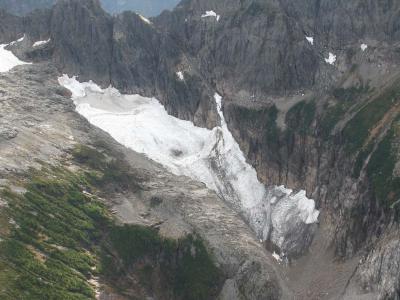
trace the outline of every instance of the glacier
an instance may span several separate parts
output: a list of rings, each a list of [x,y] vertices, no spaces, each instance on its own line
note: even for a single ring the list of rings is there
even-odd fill
[[[283,187],[267,187],[258,181],[256,170],[248,163],[238,144],[229,130],[222,111],[222,97],[216,93],[214,97],[221,124],[211,130],[195,126],[192,122],[179,119],[169,115],[161,103],[156,98],[148,98],[137,95],[124,95],[114,88],[103,89],[92,82],[80,82],[74,77],[64,75],[58,79],[60,84],[72,92],[72,99],[76,107],[76,111],[83,116],[92,124],[107,132],[119,143],[154,160],[176,175],[184,175],[204,183],[209,188],[215,191],[222,199],[243,216],[257,236],[262,242],[270,239],[276,245],[284,248],[286,236],[291,236],[290,232],[294,230],[293,226],[307,226],[318,221],[319,211],[315,209],[314,200],[307,198],[305,191],[294,192]],[[288,220],[294,220],[293,224],[288,224]]]

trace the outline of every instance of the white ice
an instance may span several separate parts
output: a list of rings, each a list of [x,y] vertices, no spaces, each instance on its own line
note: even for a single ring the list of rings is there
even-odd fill
[[[33,44],[33,47],[38,47],[42,45],[44,45],[50,42],[51,39],[49,38],[48,40],[38,41]]]
[[[220,14],[219,16],[215,11],[211,10],[210,11],[206,11],[205,14],[204,14],[200,17],[204,18],[209,17],[215,17],[218,22],[220,18]]]
[[[268,190],[258,180],[256,170],[247,163],[245,157],[228,128],[222,112],[222,98],[216,93],[214,97],[222,124],[211,130],[197,127],[193,123],[170,116],[162,105],[155,98],[147,98],[136,95],[121,95],[115,88],[102,89],[93,83],[79,83],[76,78],[65,75],[59,78],[59,83],[70,90],[78,113],[84,116],[91,123],[109,133],[112,137],[125,146],[145,155],[164,166],[171,172],[177,175],[185,175],[191,178],[204,183],[244,216],[259,238],[265,240],[269,237],[272,222],[271,217],[271,205],[267,198]],[[292,199],[296,209],[291,211],[301,216],[305,224],[317,219],[319,213],[315,209],[314,201],[305,197],[305,192],[292,195],[292,190],[284,190],[288,199]]]
[[[368,45],[364,43],[363,44],[362,43],[360,47],[363,52],[368,48]]]
[[[179,80],[183,81],[184,79],[184,75],[182,71],[178,71],[177,73],[176,71],[176,74]]]
[[[336,62],[336,55],[332,54],[334,53],[329,52],[329,54],[328,58],[325,58],[325,62],[332,65]]]
[[[314,45],[314,39],[315,38],[311,37],[306,36],[306,40],[312,45]]]
[[[24,62],[20,60],[10,51],[5,49],[8,45],[13,45],[17,42],[21,42],[24,38],[25,37],[22,38],[9,44],[0,44],[0,72],[7,72],[9,71],[17,65],[29,64],[31,63]]]

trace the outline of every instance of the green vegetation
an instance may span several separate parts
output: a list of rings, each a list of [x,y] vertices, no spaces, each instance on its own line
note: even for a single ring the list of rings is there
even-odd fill
[[[367,173],[371,181],[375,196],[382,204],[386,208],[390,207],[400,199],[400,177],[395,177],[393,173],[397,159],[396,154],[396,150],[393,146],[393,140],[399,138],[399,123],[398,123],[392,127],[390,131],[377,147],[370,160],[367,167]]]
[[[110,234],[111,245],[122,261],[118,266],[117,262],[110,260],[110,256],[106,256],[104,262],[104,266],[113,269],[112,274],[126,274],[129,270],[130,266],[136,265],[139,271],[139,278],[146,287],[151,290],[156,289],[150,278],[161,277],[164,282],[164,284],[171,287],[175,299],[211,299],[215,298],[222,279],[220,271],[215,266],[205,247],[200,239],[190,236],[178,241],[162,238],[158,234],[156,230],[133,225],[125,225],[123,226],[114,226]]]
[[[83,145],[78,145],[73,149],[72,154],[76,161],[81,164],[84,164],[94,169],[101,169],[105,167],[105,163],[106,157],[104,154],[98,151],[93,148]]]
[[[240,130],[247,129],[247,128],[252,131],[256,131],[263,130],[263,137],[269,146],[274,147],[272,146],[277,145],[279,138],[279,130],[276,123],[277,118],[278,114],[278,110],[275,105],[272,106],[258,109],[245,107],[241,106],[233,106],[234,111],[231,115],[235,118],[237,124],[241,124]],[[242,132],[243,136],[246,133]]]
[[[265,129],[266,127],[265,135],[267,142],[272,144],[277,142],[279,138],[279,131],[277,127],[276,120],[277,120],[278,110],[274,104],[272,107],[268,109],[267,116],[266,121],[265,119],[266,125]]]
[[[287,130],[290,132],[296,132],[302,135],[310,134],[310,128],[315,116],[316,108],[315,101],[311,101],[307,102],[305,101],[301,101],[295,105],[287,112],[286,117]]]
[[[347,88],[338,88],[334,89],[332,93],[333,95],[338,101],[343,102],[349,102],[353,101],[357,99],[363,94],[367,94],[370,90],[369,86],[365,86],[361,85],[362,86],[354,86]]]
[[[87,281],[96,268],[97,260],[89,253],[94,251],[93,247],[102,231],[109,221],[104,205],[98,201],[88,197],[83,193],[84,189],[89,187],[85,178],[60,168],[44,167],[42,171],[31,170],[28,177],[27,191],[24,195],[15,194],[8,190],[3,190],[1,197],[8,201],[7,216],[17,224],[12,229],[10,234],[0,244],[0,259],[3,264],[0,273],[12,278],[3,285],[0,294],[0,299],[94,299],[94,293]],[[93,218],[93,211],[102,216],[97,219]]]
[[[344,115],[347,110],[348,110],[349,106],[347,103],[338,103],[326,109],[325,113],[322,118],[320,125],[321,134],[324,139],[328,139],[331,135],[332,131]]]
[[[15,183],[26,188],[25,194],[17,194],[8,189],[2,190],[0,195],[9,205],[0,210],[0,223],[5,225],[0,231],[0,299],[9,300],[43,300],[78,300],[95,299],[94,289],[87,281],[93,276],[102,276],[118,289],[121,282],[128,284],[132,276],[138,278],[145,287],[152,288],[160,282],[149,280],[155,276],[163,282],[162,289],[169,289],[173,299],[212,299],[220,286],[221,276],[199,238],[189,237],[181,241],[163,239],[154,229],[131,225],[117,226],[104,203],[95,195],[101,193],[109,193],[108,188],[129,189],[138,187],[136,176],[119,160],[111,159],[109,154],[102,154],[89,147],[77,146],[72,153],[75,160],[80,163],[85,170],[74,173],[63,167],[55,167],[43,164],[42,170],[31,170]],[[123,284],[121,291],[125,292]]]
[[[353,176],[354,178],[358,178],[364,165],[365,161],[373,149],[373,143],[369,143],[369,145],[360,151],[357,156],[353,171]]]
[[[132,225],[126,225],[124,226],[116,226],[112,228],[110,235],[112,245],[124,262],[124,265],[129,265],[135,262],[139,257],[148,256],[153,257],[158,254],[163,242],[155,229]]]
[[[217,294],[217,290],[221,283],[221,275],[219,271],[215,266],[204,245],[200,239],[191,236],[178,243],[182,257],[182,259],[178,264],[175,272],[176,276],[174,278],[173,283],[175,294],[177,295],[182,299],[194,300],[197,299],[213,299]]]
[[[100,177],[98,173],[90,173],[91,182],[96,185],[102,186],[106,186],[107,190],[114,191],[128,190],[135,191],[140,189],[139,180],[138,176],[132,172],[126,163],[118,159],[111,158],[104,154],[90,147],[82,145],[77,145],[72,152],[74,159],[79,163],[89,167],[94,170],[100,172]]]
[[[400,88],[396,85],[385,92],[379,97],[370,102],[357,113],[344,129],[343,133],[343,137],[346,144],[346,148],[349,153],[354,153],[363,147],[370,134],[370,130],[380,121],[393,105],[400,101]]]
[[[345,114],[356,102],[362,95],[368,93],[371,89],[367,86],[358,86],[360,87],[340,88],[334,89],[332,92],[332,96],[336,99],[336,103],[333,105],[327,108],[324,114],[320,123],[320,130],[323,138],[328,139],[333,130],[339,121],[343,118]]]

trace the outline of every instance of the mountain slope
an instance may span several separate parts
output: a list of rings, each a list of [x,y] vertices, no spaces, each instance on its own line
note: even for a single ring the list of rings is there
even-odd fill
[[[96,1],[63,0],[39,18],[37,14],[32,14],[23,19],[6,16],[16,26],[0,21],[1,39],[8,43],[27,33],[24,41],[11,47],[21,58],[36,61],[50,61],[62,72],[80,76],[81,81],[94,80],[104,88],[111,84],[122,92],[158,98],[170,114],[210,129],[220,123],[213,99],[214,92],[220,93],[224,99],[223,111],[229,128],[248,160],[257,171],[259,179],[267,185],[283,185],[295,189],[305,189],[309,197],[315,199],[321,215],[317,237],[310,249],[317,249],[325,254],[324,260],[342,259],[351,265],[342,272],[338,266],[325,277],[308,266],[324,264],[307,251],[298,263],[306,261],[304,280],[306,288],[294,287],[304,299],[309,291],[317,295],[315,281],[328,288],[333,275],[339,287],[335,292],[350,297],[372,293],[375,298],[394,299],[400,292],[398,244],[399,238],[399,158],[400,48],[399,1],[289,1],[279,0],[212,1],[184,1],[173,11],[164,13],[150,22],[131,12],[112,17],[103,12]],[[34,42],[51,38],[50,42],[40,47],[32,47]],[[273,245],[267,245],[271,250],[280,251]]]

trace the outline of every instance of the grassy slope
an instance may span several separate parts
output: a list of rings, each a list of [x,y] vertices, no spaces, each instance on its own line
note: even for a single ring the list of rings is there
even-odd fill
[[[106,206],[95,194],[119,190],[138,189],[137,180],[125,165],[102,154],[88,147],[78,146],[73,154],[77,162],[81,163],[86,171],[72,172],[63,167],[54,167],[46,165],[40,170],[32,170],[16,183],[25,187],[27,192],[23,194],[17,194],[7,189],[1,191],[1,198],[7,201],[8,206],[0,210],[0,221],[2,225],[0,248],[0,299],[27,299],[31,300],[40,299],[95,299],[94,289],[87,281],[94,276],[99,276],[112,284],[124,281],[127,274],[137,274],[144,287],[161,261],[173,261],[173,264],[162,263],[161,276],[166,278],[165,283],[166,293],[175,299],[210,299],[215,297],[221,278],[219,270],[215,267],[201,240],[193,236],[181,241],[162,239],[155,230],[137,226],[118,226],[109,214]],[[136,267],[139,261],[150,262],[143,268]],[[123,295],[125,286],[116,284]],[[196,249],[193,255],[190,249]],[[182,255],[176,258],[178,252]]]

